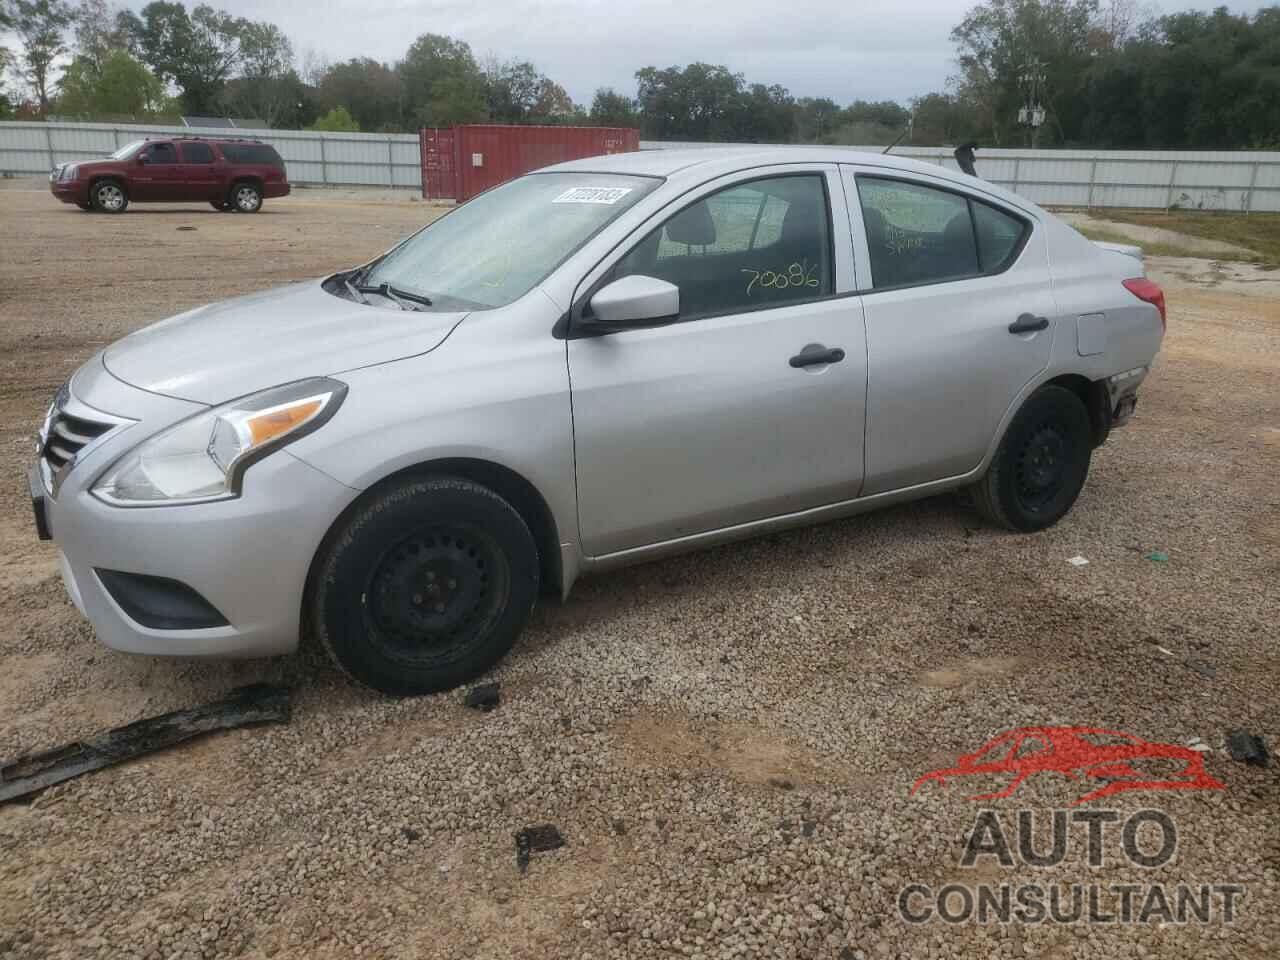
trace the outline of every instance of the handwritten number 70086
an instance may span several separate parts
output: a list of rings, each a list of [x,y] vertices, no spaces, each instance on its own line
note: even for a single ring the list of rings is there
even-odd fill
[[[820,281],[816,275],[818,264],[810,266],[796,262],[783,271],[765,271],[743,268],[739,272],[752,275],[745,292],[750,295],[755,287],[782,289],[793,287],[805,287],[814,288],[820,286]]]

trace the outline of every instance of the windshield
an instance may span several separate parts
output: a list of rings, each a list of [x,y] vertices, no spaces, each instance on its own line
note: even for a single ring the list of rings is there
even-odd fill
[[[405,242],[380,261],[361,282],[372,287],[383,284],[438,300],[459,301],[473,309],[504,306],[528,292],[597,232],[662,182],[655,178],[575,173],[536,173],[517,178],[464,203]]]
[[[129,143],[119,148],[108,156],[112,159],[119,160],[127,158],[145,144],[146,140],[137,140]]]

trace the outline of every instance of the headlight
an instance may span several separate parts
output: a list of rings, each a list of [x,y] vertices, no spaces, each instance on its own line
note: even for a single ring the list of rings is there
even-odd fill
[[[336,412],[348,389],[345,384],[326,378],[314,378],[272,388],[200,413],[144,441],[116,461],[94,484],[92,493],[105,502],[120,506],[141,506],[212,501],[237,496],[244,470],[253,462],[320,427]]]

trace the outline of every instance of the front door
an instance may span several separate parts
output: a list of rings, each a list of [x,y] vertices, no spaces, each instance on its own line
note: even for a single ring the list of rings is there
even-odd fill
[[[868,251],[858,261],[869,266],[870,277],[860,277],[865,309],[869,371],[864,494],[873,494],[964,474],[979,465],[1005,413],[1021,389],[1048,365],[1055,311],[1043,232],[1028,214],[924,175],[886,174],[873,168],[845,168],[844,175],[858,250]]]
[[[147,145],[139,154],[135,161],[135,167],[130,177],[130,199],[145,202],[180,200],[184,176],[175,145],[169,142],[155,142]]]
[[[726,178],[674,204],[638,233],[644,235],[586,290],[629,274],[655,275],[680,289],[680,317],[669,325],[589,336],[571,334],[567,353],[571,380],[581,543],[588,556],[604,555],[854,498],[861,486],[866,373],[862,302],[852,294],[852,258],[842,186],[836,168],[788,165],[766,176]]]

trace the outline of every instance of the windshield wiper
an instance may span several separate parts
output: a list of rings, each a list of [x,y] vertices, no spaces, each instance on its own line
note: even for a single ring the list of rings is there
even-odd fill
[[[426,306],[431,306],[432,302],[429,297],[399,289],[386,282],[371,286],[356,286],[355,289],[360,293],[375,293],[394,301],[404,309],[418,309],[407,305],[409,302]]]
[[[346,288],[351,295],[353,299],[363,304],[368,305],[369,301],[357,287],[353,284],[349,278],[344,278],[343,282]]]

